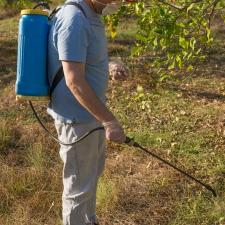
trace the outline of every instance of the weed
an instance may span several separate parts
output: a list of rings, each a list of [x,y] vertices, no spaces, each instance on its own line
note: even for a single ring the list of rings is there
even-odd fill
[[[115,181],[105,176],[101,177],[98,185],[97,198],[97,204],[99,213],[103,215],[108,212],[113,210],[116,204],[117,200],[118,188]]]
[[[0,154],[7,154],[10,150],[12,148],[16,147],[17,142],[20,136],[20,135],[18,131],[19,130],[13,129],[11,122],[10,122],[7,120],[2,119],[0,126]]]

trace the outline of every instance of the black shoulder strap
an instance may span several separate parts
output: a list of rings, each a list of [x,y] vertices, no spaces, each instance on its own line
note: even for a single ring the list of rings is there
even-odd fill
[[[51,97],[54,90],[59,83],[62,79],[64,76],[64,74],[62,66],[61,65],[55,76],[53,80],[52,84],[50,88],[50,94],[49,92],[50,97]]]
[[[62,65],[57,72],[53,80],[52,84],[50,88],[50,98],[54,90],[59,83],[62,79],[64,76]],[[87,18],[86,14],[84,10],[81,6],[81,5],[76,2],[68,2],[63,5],[73,5],[77,7],[82,12],[86,18]]]

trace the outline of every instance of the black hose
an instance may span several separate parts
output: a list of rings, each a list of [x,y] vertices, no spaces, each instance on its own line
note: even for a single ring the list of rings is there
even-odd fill
[[[89,131],[83,135],[78,139],[75,141],[71,143],[65,143],[61,141],[48,130],[43,123],[37,114],[35,110],[31,101],[29,101],[30,106],[36,118],[44,130],[57,142],[62,145],[68,146],[73,145],[83,140],[84,139],[89,135],[94,132],[98,130],[104,130],[104,127],[99,127],[95,128],[90,131]]]
[[[46,2],[40,2],[34,6],[33,9],[35,9],[39,7],[43,7],[45,9],[50,10],[49,4]]]
[[[177,167],[166,160],[153,153],[148,150],[144,148],[132,139],[128,137],[126,137],[125,143],[130,146],[136,147],[139,148],[149,155],[153,156],[154,157],[178,171],[183,174],[189,178],[193,180],[204,187],[212,193],[214,197],[217,197],[216,191],[209,185],[204,183],[196,178],[192,176],[186,172]],[[42,122],[38,116],[33,106],[31,101],[29,101],[30,106],[36,118],[44,130],[56,141],[60,144],[63,145],[68,146],[73,145],[81,141],[87,137],[89,135],[94,132],[98,130],[104,130],[104,127],[99,127],[95,128],[81,136],[80,138],[75,141],[71,143],[65,143],[61,141],[48,130]]]

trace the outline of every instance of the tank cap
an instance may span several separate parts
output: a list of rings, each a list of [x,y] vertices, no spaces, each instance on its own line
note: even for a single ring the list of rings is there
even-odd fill
[[[21,15],[40,15],[49,16],[49,13],[47,11],[36,9],[26,9],[21,11]]]

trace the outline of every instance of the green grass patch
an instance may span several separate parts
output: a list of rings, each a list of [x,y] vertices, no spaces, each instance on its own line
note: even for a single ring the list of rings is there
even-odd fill
[[[118,196],[118,188],[117,183],[113,180],[106,176],[102,176],[104,177],[101,177],[98,185],[97,194],[97,202],[98,212],[103,215],[108,212],[113,211],[114,207],[115,208]]]
[[[20,137],[20,134],[18,130],[14,129],[14,126],[13,128],[12,123],[7,120],[2,119],[1,121],[0,128],[0,154],[6,154],[11,150],[9,149],[15,148]]]
[[[49,165],[49,158],[47,157],[46,150],[42,144],[42,143],[38,142],[40,143],[35,143],[31,146],[30,147],[27,151],[26,158],[26,162],[27,160],[28,165],[36,170],[41,171],[45,170]]]
[[[0,30],[1,36],[0,40],[2,41],[2,39],[7,39],[9,43],[10,41],[11,43],[12,39],[17,40],[18,28],[18,21],[19,17],[17,16],[14,17],[2,20],[0,24]]]
[[[225,210],[224,200],[219,199],[214,200],[208,196],[202,195],[202,194],[192,198],[188,199],[188,203],[187,200],[180,204],[177,210],[176,218],[168,224],[171,225],[200,225],[198,224],[205,225],[209,225],[216,224],[220,225],[224,224],[225,220],[224,216]],[[224,199],[224,195],[223,198]]]

